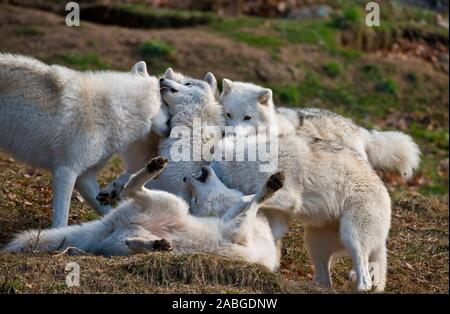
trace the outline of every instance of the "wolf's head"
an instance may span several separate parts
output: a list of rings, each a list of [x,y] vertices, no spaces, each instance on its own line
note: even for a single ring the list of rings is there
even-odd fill
[[[185,177],[183,180],[192,194],[191,204],[191,211],[194,215],[201,216],[220,216],[229,208],[239,201],[243,195],[240,191],[230,189],[223,184],[217,176],[212,168],[208,166],[203,166],[199,174],[195,174],[191,177]]]
[[[223,107],[225,114],[226,125],[245,129],[251,127],[256,129],[259,126],[274,127],[276,123],[275,114],[275,110],[273,102],[272,92],[270,89],[261,87],[250,83],[238,82],[234,82],[225,78],[223,81],[223,90],[221,96],[220,94],[219,102]]]
[[[169,79],[164,77],[159,78],[161,95],[168,107],[168,111],[171,118],[171,126],[180,125],[192,122],[194,118],[199,118],[204,123],[211,125],[223,125],[222,111],[216,100],[215,94],[217,89],[217,81],[212,73],[206,73],[204,80],[200,80],[182,76],[173,72],[168,76],[178,80]]]

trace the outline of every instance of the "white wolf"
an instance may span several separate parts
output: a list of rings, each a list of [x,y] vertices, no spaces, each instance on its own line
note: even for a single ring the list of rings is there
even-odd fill
[[[169,157],[174,144],[180,141],[179,135],[189,137],[190,159],[186,161],[170,161],[164,172],[156,179],[148,182],[147,188],[160,189],[174,194],[189,202],[192,196],[182,181],[183,177],[199,172],[201,166],[209,162],[204,160],[193,160],[193,152],[202,148],[194,143],[193,124],[194,118],[203,123],[199,127],[203,135],[208,134],[207,129],[217,126],[216,130],[220,131],[225,126],[222,110],[217,101],[219,95],[216,80],[213,74],[208,72],[202,80],[192,78],[168,68],[160,79],[161,93],[169,118],[169,126],[174,132],[168,137],[159,139],[158,155]],[[124,185],[133,173],[125,172],[103,189],[98,198],[103,204],[109,204],[119,197]],[[213,133],[201,139],[201,145],[205,147],[212,147],[218,139],[218,134]],[[184,134],[179,134],[178,130],[185,130]]]
[[[200,171],[201,166],[209,163],[201,153],[203,149],[213,148],[215,143],[220,139],[222,130],[224,126],[224,120],[221,106],[217,103],[217,81],[212,73],[207,73],[203,80],[194,79],[175,72],[170,67],[160,79],[161,95],[168,109],[171,132],[169,137],[160,139],[159,155],[172,158],[171,154],[184,143],[187,150],[186,160],[170,160],[169,164],[157,179],[150,181],[146,187],[166,191],[174,194],[189,202],[192,195],[183,182],[183,178]],[[125,173],[111,183],[100,193],[99,198],[105,203],[109,203],[119,196],[124,184],[130,177],[132,173]],[[194,124],[196,120],[200,122],[197,131],[201,132],[199,141],[195,141]],[[193,158],[195,153],[200,153],[197,159]]]
[[[262,207],[269,209],[273,214],[277,209],[279,213],[269,218],[275,240],[285,231],[291,222],[299,219],[305,226],[305,240],[308,251],[315,268],[315,281],[326,286],[331,287],[330,266],[333,255],[345,250],[352,259],[357,276],[357,290],[366,291],[373,288],[377,291],[383,291],[385,286],[387,262],[386,253],[386,242],[390,225],[391,204],[389,195],[385,187],[370,165],[353,149],[337,142],[293,135],[278,136],[278,156],[269,156],[278,159],[278,171],[282,171],[287,175],[284,187]],[[225,185],[249,195],[257,193],[257,187],[267,179],[268,173],[259,171],[259,161],[213,161],[211,165]],[[372,283],[369,267],[370,262],[378,266]],[[223,139],[223,145],[233,145],[231,136]],[[237,147],[236,154],[242,154]]]
[[[2,250],[6,252],[19,252],[64,250],[69,247],[75,247],[86,252],[105,255],[129,255],[135,253],[156,250],[173,250],[177,252],[203,252],[216,254],[261,264],[274,271],[278,266],[279,262],[274,241],[266,218],[258,214],[259,207],[284,185],[284,175],[280,172],[273,174],[248,203],[233,209],[224,219],[216,217],[196,217],[189,214],[187,203],[180,198],[164,191],[149,190],[144,187],[145,183],[159,174],[167,164],[167,158],[158,157],[151,160],[147,166],[132,176],[122,193],[125,200],[102,219],[78,225],[40,231],[35,230],[22,232]]]
[[[420,163],[420,151],[410,136],[401,132],[393,131],[379,132],[374,130],[369,131],[355,124],[350,120],[327,110],[314,108],[296,110],[285,108],[275,108],[271,90],[251,83],[235,82],[224,78],[223,83],[223,90],[219,100],[225,111],[227,125],[243,128],[250,126],[254,127],[263,126],[277,128],[280,135],[296,132],[297,134],[331,140],[344,144],[355,149],[377,169],[390,169],[398,171],[405,179],[409,178]]]
[[[50,170],[53,174],[53,227],[67,226],[71,195],[74,185],[85,199],[101,214],[106,214],[111,207],[101,205],[96,199],[99,189],[95,175],[115,152],[123,155],[128,168],[135,168],[135,164],[142,163],[134,152],[145,149],[152,124],[161,134],[167,131],[165,114],[161,109],[161,102],[158,80],[148,75],[145,62],[138,62],[129,73],[110,72],[80,72],[56,65],[49,66],[35,59],[18,55],[0,54],[0,149],[20,160],[34,166]]]

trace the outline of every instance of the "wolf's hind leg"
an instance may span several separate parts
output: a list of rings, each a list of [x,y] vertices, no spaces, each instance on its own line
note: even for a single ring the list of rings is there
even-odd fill
[[[249,216],[256,216],[256,214],[261,205],[268,200],[273,196],[275,192],[282,188],[284,184],[285,177],[283,172],[278,172],[271,175],[267,180],[264,185],[257,194],[254,195],[252,199],[249,203],[243,205],[233,213],[235,215],[234,219],[245,220]],[[233,217],[231,216],[226,219],[232,219]]]
[[[353,262],[355,272],[356,272],[356,287],[358,291],[369,291],[372,287],[372,282],[369,270],[369,250],[364,240],[366,234],[365,230],[361,230],[361,226],[354,221],[354,217],[349,216],[345,216],[341,219],[340,232],[342,242],[350,256]]]
[[[262,204],[273,196],[275,192],[282,188],[284,184],[285,177],[283,172],[278,172],[271,175],[261,189],[248,204],[245,204],[235,212],[236,216],[232,219],[229,217],[234,229],[232,233],[233,242],[244,245],[249,239],[251,228],[256,218],[257,213]]]
[[[53,173],[53,208],[52,227],[54,228],[67,226],[71,197],[73,190],[77,177],[77,175],[74,171],[67,167],[58,167]]]
[[[96,179],[96,171],[89,171],[79,176],[76,182],[76,187],[82,196],[100,215],[104,215],[108,213],[111,209],[111,207],[107,205],[102,205],[96,198],[100,191],[100,189]]]
[[[385,288],[386,283],[387,263],[387,256],[385,244],[383,244],[371,252],[369,259],[370,263],[369,262],[370,272],[375,293],[376,292],[383,292]]]

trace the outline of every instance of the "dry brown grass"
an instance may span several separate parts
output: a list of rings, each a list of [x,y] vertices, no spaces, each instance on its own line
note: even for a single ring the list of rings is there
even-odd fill
[[[303,227],[296,223],[285,238],[281,270],[279,274],[270,273],[262,267],[204,254],[187,255],[158,253],[147,255],[108,258],[92,256],[70,256],[0,254],[0,288],[1,292],[60,293],[107,293],[136,293],[140,292],[165,293],[185,292],[194,293],[208,292],[243,293],[275,293],[288,292],[305,293],[332,292],[318,289],[311,284],[313,269],[303,245]],[[401,195],[394,193],[394,202],[391,233],[388,245],[389,253],[389,267],[387,293],[448,293],[448,207],[445,201],[409,193]],[[41,171],[31,176],[27,172],[27,168],[4,155],[0,155],[0,244],[9,240],[14,232],[30,228],[48,227],[51,219],[51,177],[46,173]],[[341,258],[334,264],[333,277],[337,292],[350,292],[352,287],[346,276],[352,265],[348,258]],[[64,281],[64,268],[68,261],[80,262],[82,286],[78,288],[66,288]],[[70,214],[70,223],[77,223],[97,217],[89,207],[74,196]],[[100,174],[100,182],[107,182],[123,169],[118,158],[114,158]]]
[[[220,257],[203,254],[193,254],[155,253],[146,255],[142,254],[129,257],[118,257],[110,258],[95,256],[76,256],[40,254],[32,255],[4,254],[0,255],[0,293],[286,293],[290,292],[301,293],[317,293],[323,291],[310,284],[291,283],[278,274],[272,273],[263,267],[235,261]],[[68,273],[64,269],[69,262],[77,262],[80,266],[80,287],[66,287],[65,278]]]

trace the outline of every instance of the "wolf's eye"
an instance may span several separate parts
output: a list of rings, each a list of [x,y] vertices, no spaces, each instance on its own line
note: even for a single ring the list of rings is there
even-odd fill
[[[226,113],[226,115],[230,118],[231,118],[231,114],[230,113]]]
[[[183,84],[186,86],[191,86],[192,84],[188,82],[188,83]]]
[[[247,115],[247,116],[244,117],[244,120],[249,121],[247,120],[251,120],[251,117]]]

